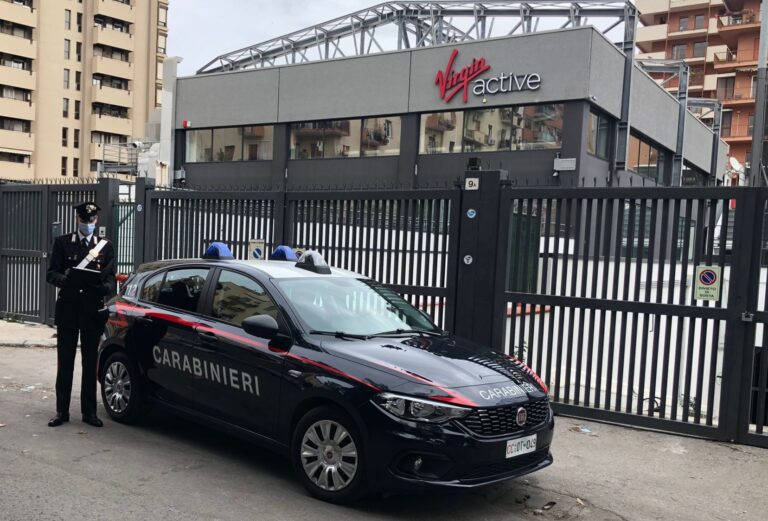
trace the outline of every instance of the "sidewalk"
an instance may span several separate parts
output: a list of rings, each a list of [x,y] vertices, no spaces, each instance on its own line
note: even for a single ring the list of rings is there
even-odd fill
[[[45,325],[22,322],[12,322],[5,320],[0,320],[0,347],[56,347],[56,332],[55,328]]]

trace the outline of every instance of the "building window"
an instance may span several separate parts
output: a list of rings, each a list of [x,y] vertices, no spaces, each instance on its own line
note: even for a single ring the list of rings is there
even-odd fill
[[[0,97],[20,101],[31,102],[31,91],[29,90],[13,87],[4,85],[0,85]]]
[[[686,58],[687,44],[679,44],[672,47],[672,59],[682,60]]]
[[[74,107],[74,118],[77,120],[81,119],[80,118],[80,111],[81,103],[79,100],[75,100]]]
[[[234,127],[230,128],[213,129],[213,161],[221,162],[236,161],[241,161],[243,156],[242,151],[243,136],[242,133],[242,127]]]
[[[362,120],[361,135],[361,156],[374,156],[399,155],[400,151],[400,140],[401,118],[396,116],[395,117],[377,118],[367,118]]]
[[[157,51],[157,52],[161,54],[166,54],[167,37],[166,35],[159,33],[158,32]]]
[[[73,147],[77,149],[80,147],[80,130],[78,129],[74,129],[73,142]]]
[[[83,14],[81,13],[77,13],[76,20],[77,18],[77,29],[78,33],[82,33],[82,28]]]
[[[158,25],[161,27],[167,27],[167,7],[163,6],[159,6],[158,9]]]
[[[70,51],[71,43],[69,39],[65,39],[64,42],[64,58],[66,59],[70,59]]]
[[[62,146],[67,148],[68,144],[68,128],[64,127],[62,129]]]
[[[461,137],[463,133],[463,112],[457,111],[452,112],[443,112],[427,114],[423,114],[420,119],[420,154],[452,153],[461,151]]]
[[[156,81],[162,81],[163,75],[163,64],[162,60],[157,62],[156,73]]]
[[[0,162],[8,162],[25,164],[29,165],[30,156],[23,154],[19,154],[8,152],[0,152]]]
[[[83,61],[82,60],[82,43],[80,42],[76,42],[76,60],[79,62]]]
[[[75,76],[75,87],[77,91],[81,91],[81,82],[82,74],[80,71],[76,71]]]
[[[19,132],[30,133],[31,131],[31,122],[26,120],[22,120],[13,118],[8,118],[0,116],[0,130],[6,130]]]
[[[249,161],[262,160],[271,160],[273,151],[273,140],[274,126],[249,126],[243,128],[243,141],[244,159]]]
[[[68,69],[64,69],[63,76],[63,85],[65,89],[68,89],[70,85],[70,70]]]
[[[707,42],[705,41],[703,42],[698,42],[694,43],[693,48],[693,57],[699,58],[706,56],[707,46]]]
[[[90,171],[93,172],[97,172],[99,169],[99,164],[102,163],[98,160],[91,160],[90,163]]]
[[[64,13],[64,24],[65,30],[70,30],[71,28],[71,10],[66,9]]]
[[[30,40],[32,39],[32,28],[22,25],[17,24],[3,20],[0,20],[0,33],[7,34],[13,36]]]
[[[595,156],[606,160],[608,159],[610,136],[610,121],[608,117],[594,112],[590,112],[588,122],[588,136],[587,151]]]
[[[735,77],[728,77],[724,78],[718,78],[716,86],[716,93],[717,99],[722,100],[729,100],[734,98],[735,81]]]
[[[62,157],[61,160],[61,173],[62,177],[67,175],[67,170],[68,158],[66,157]]]
[[[732,111],[725,111],[722,113],[721,124],[721,129],[720,133],[721,137],[730,137],[731,133],[732,119],[733,114]]]
[[[212,130],[206,129],[204,130],[190,130],[186,131],[186,162],[205,162],[212,161]]]
[[[67,98],[63,98],[63,110],[62,114],[64,118],[68,118],[69,116],[69,99]]]
[[[156,89],[155,106],[159,108],[162,104],[162,86],[160,85],[156,85]]]
[[[664,164],[663,157],[664,153],[662,149],[652,144],[648,141],[634,134],[630,134],[627,156],[626,168],[640,175],[651,179],[662,185],[664,180]]]
[[[700,29],[704,29],[706,24],[706,19],[705,15],[701,14],[703,15],[696,15],[695,18],[695,24],[694,29],[698,30]]]
[[[688,18],[687,16],[685,17],[680,17],[679,22],[679,31],[684,31],[688,30]]]
[[[360,152],[361,120],[325,120],[323,121],[296,123],[291,125],[291,159],[310,159],[358,157]]]
[[[73,177],[78,177],[79,175],[79,158],[73,158]]]

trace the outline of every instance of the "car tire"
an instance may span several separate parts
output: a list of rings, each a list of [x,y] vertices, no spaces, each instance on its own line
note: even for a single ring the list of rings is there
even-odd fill
[[[100,373],[101,392],[103,405],[110,418],[118,422],[128,424],[138,422],[143,416],[147,409],[144,397],[144,385],[136,364],[132,358],[123,352],[117,352],[110,355],[106,360]]]
[[[328,406],[321,406],[307,412],[298,422],[293,433],[291,447],[291,459],[296,473],[302,483],[312,496],[322,500],[335,503],[348,503],[358,500],[367,494],[368,490],[366,481],[364,449],[361,436],[353,420],[340,409]]]

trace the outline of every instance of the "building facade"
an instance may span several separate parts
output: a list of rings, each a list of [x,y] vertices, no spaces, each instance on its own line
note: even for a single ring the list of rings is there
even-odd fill
[[[163,111],[174,111],[174,168],[190,188],[214,185],[290,189],[333,187],[410,188],[453,186],[472,162],[485,169],[508,169],[513,185],[636,186],[669,185],[677,138],[679,103],[637,66],[631,76],[630,128],[626,171],[611,172],[621,110],[625,57],[619,49],[592,27],[575,28],[292,65],[183,77],[165,87],[174,90],[172,107],[164,106]],[[718,143],[719,163],[724,165],[727,146],[689,112],[685,112],[683,164],[696,173],[702,184],[717,184],[718,172],[710,172],[713,143]]]
[[[102,158],[104,144],[129,142],[133,137],[143,137],[149,115],[160,103],[162,84],[162,62],[166,54],[168,0],[0,0],[0,179],[24,180],[94,175]]]
[[[689,64],[691,72],[689,91],[690,96],[720,99],[723,105],[721,136],[730,146],[730,155],[744,165],[749,164],[754,122],[756,85],[760,24],[760,0],[637,0],[637,6],[644,27],[638,28],[637,44],[641,51],[639,58],[660,59],[683,59]],[[666,85],[672,92],[677,89],[676,79]],[[713,116],[710,110],[701,114],[705,121]]]

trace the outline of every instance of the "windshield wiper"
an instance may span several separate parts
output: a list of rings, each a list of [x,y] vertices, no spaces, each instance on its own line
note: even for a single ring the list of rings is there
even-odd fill
[[[366,340],[370,337],[366,335],[353,334],[342,331],[330,331],[310,330],[309,334],[332,336],[336,338],[343,339],[355,339]]]
[[[381,332],[369,335],[371,337],[390,336],[406,334],[413,335],[439,337],[445,336],[444,333],[433,331],[421,330],[417,329],[413,330],[397,329],[396,330]]]

